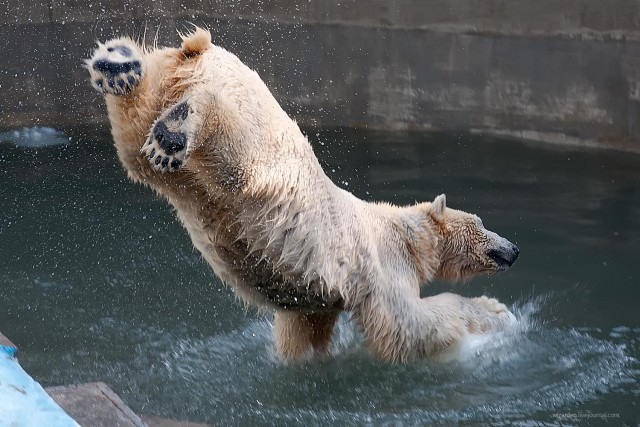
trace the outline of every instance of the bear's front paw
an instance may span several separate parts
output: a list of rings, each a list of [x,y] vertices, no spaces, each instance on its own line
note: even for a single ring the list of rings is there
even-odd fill
[[[109,41],[105,44],[98,47],[90,59],[86,61],[86,65],[89,71],[93,87],[100,93],[121,96],[131,93],[141,82],[144,72],[144,64],[141,52],[139,48],[133,41],[126,39],[117,39]]]
[[[187,159],[192,145],[189,140],[189,124],[188,120],[191,110],[188,101],[182,101],[159,118],[153,126],[148,139],[141,151],[149,160],[152,167],[156,170],[163,172],[171,172],[180,169]]]
[[[471,300],[475,306],[472,316],[475,318],[476,324],[480,332],[485,332],[491,330],[495,331],[502,330],[517,322],[516,318],[509,310],[505,304],[501,303],[496,299],[483,296],[482,297],[472,298]]]
[[[500,303],[497,299],[493,298],[488,298],[486,295],[481,297],[473,298],[471,299],[478,305],[482,307],[491,313],[497,315],[510,313],[506,305],[502,303]]]

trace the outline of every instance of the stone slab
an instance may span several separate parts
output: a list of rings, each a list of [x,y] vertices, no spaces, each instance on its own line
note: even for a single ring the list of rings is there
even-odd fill
[[[85,427],[148,427],[105,383],[97,382],[77,385],[51,387],[46,389],[50,396],[72,417],[81,425]]]

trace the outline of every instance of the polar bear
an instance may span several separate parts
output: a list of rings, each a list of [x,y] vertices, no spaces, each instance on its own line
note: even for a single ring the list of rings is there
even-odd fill
[[[175,207],[179,219],[214,272],[247,303],[276,310],[275,331],[277,353],[285,359],[297,359],[313,353],[329,354],[334,326],[340,311],[349,310],[362,328],[367,345],[381,358],[392,362],[431,357],[459,342],[468,334],[502,329],[513,319],[506,306],[488,297],[469,298],[447,293],[420,299],[420,286],[434,279],[466,280],[477,274],[507,270],[518,257],[518,247],[484,227],[478,216],[446,207],[444,194],[432,201],[403,207],[363,201],[332,183],[324,173],[306,137],[282,109],[257,74],[229,52],[211,43],[210,32],[198,28],[184,37],[181,48],[146,48],[127,38],[116,38],[98,46],[86,64],[93,87],[105,96],[117,154],[131,179],[148,185]]]

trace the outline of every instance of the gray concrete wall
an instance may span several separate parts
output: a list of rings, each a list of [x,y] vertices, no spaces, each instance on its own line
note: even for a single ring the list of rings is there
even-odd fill
[[[259,72],[286,109],[302,123],[320,126],[348,126],[390,129],[462,130],[520,136],[535,140],[611,146],[640,152],[640,127],[638,121],[640,94],[640,3],[636,0],[386,0],[329,2],[280,0],[268,2],[197,0],[46,0],[27,5],[11,0],[0,18],[0,128],[43,124],[64,129],[76,124],[104,123],[106,119],[102,102],[89,86],[81,61],[89,55],[94,41],[125,33],[152,41],[157,32],[159,44],[177,44],[176,29],[185,29],[189,21],[211,28],[216,43],[226,47]]]

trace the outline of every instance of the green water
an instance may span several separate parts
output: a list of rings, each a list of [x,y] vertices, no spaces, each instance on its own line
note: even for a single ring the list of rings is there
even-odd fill
[[[36,148],[15,146],[7,136],[0,148],[0,330],[21,347],[21,365],[45,386],[104,380],[138,413],[226,425],[409,425],[495,423],[533,425],[539,422],[579,425],[638,423],[640,419],[640,313],[640,156],[614,152],[527,145],[520,142],[463,136],[344,131],[308,132],[327,174],[361,198],[401,203],[428,200],[445,191],[449,206],[477,213],[487,227],[519,245],[522,254],[510,272],[465,284],[431,284],[424,294],[450,290],[470,296],[488,294],[506,302],[521,319],[521,327],[453,363],[418,362],[405,365],[387,365],[373,359],[363,347],[358,331],[345,315],[338,326],[335,359],[286,366],[274,357],[270,319],[246,310],[216,278],[194,249],[167,205],[142,186],[129,184],[106,134],[95,130],[68,144]],[[613,417],[561,419],[556,415],[572,413],[585,418],[588,412]]]

